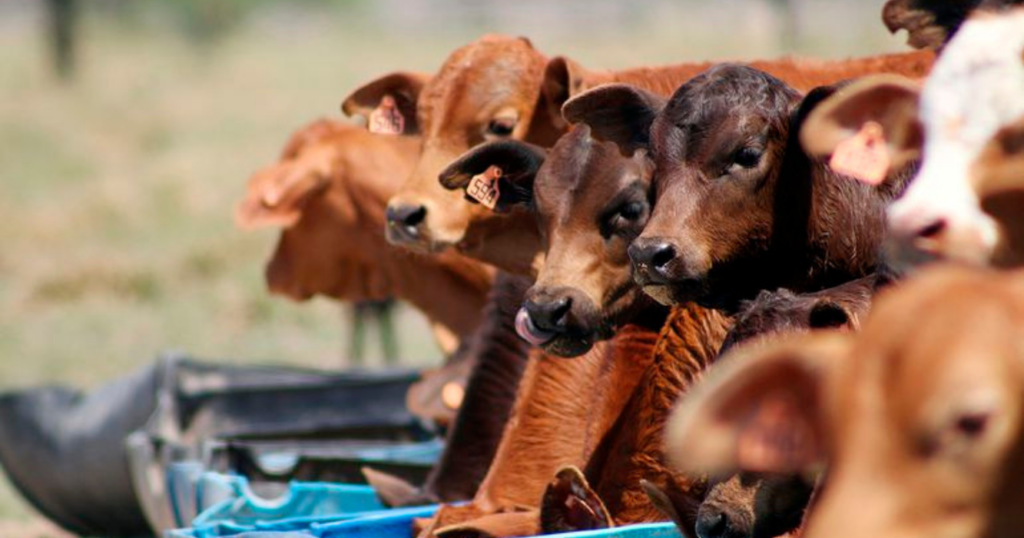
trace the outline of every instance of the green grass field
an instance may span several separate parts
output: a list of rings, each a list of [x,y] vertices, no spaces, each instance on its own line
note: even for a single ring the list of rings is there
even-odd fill
[[[274,242],[275,232],[242,233],[233,227],[232,210],[251,172],[274,158],[290,131],[316,116],[336,116],[341,97],[358,82],[393,69],[435,70],[448,51],[489,30],[528,34],[543,52],[567,54],[593,68],[606,68],[707,58],[773,56],[781,51],[779,38],[753,21],[734,26],[735,14],[709,12],[713,25],[680,10],[643,15],[609,36],[571,19],[535,27],[519,18],[514,25],[498,17],[479,23],[387,33],[369,19],[334,9],[289,14],[285,24],[266,14],[238,28],[211,48],[189,43],[182,35],[147,18],[128,23],[85,13],[78,78],[70,85],[56,84],[48,68],[40,26],[27,16],[0,22],[0,325],[0,389],[60,382],[90,388],[150,361],[160,350],[179,349],[200,357],[253,362],[280,362],[332,368],[344,366],[345,333],[339,306],[321,299],[298,305],[265,293],[261,267]],[[899,40],[886,36],[874,14],[850,7],[857,3],[840,3],[839,19],[804,36],[800,50],[826,56],[843,56],[899,48]],[[438,356],[421,319],[405,310],[401,315],[403,355],[417,364],[433,364]],[[31,521],[34,516],[4,483],[0,487],[0,522]],[[850,24],[846,12],[861,13],[857,24]]]

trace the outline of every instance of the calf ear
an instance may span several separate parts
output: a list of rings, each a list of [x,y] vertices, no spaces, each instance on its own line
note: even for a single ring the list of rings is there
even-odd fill
[[[880,75],[859,80],[837,91],[812,109],[800,128],[800,140],[807,153],[813,156],[822,157],[834,154],[838,148],[856,141],[858,137],[870,135],[875,141],[881,135],[888,170],[899,170],[919,157],[923,139],[923,129],[917,117],[920,86],[912,80],[892,75]]]
[[[506,139],[483,144],[472,149],[446,167],[439,175],[439,182],[449,190],[468,190],[473,177],[483,173],[493,166],[501,170],[501,176],[498,180],[498,196],[495,209],[506,210],[517,204],[532,206],[533,198],[533,185],[536,174],[546,158],[548,150],[522,141]],[[477,201],[467,193],[467,200]]]
[[[587,79],[592,78],[592,74],[575,61],[563,56],[559,56],[551,59],[546,66],[541,84],[541,92],[526,139],[543,146],[552,146],[557,138],[568,129],[568,124],[562,116],[561,109],[566,101],[583,90]]]
[[[270,226],[287,228],[297,223],[306,204],[315,197],[324,192],[329,184],[328,178],[316,170],[296,166],[300,161],[291,161],[275,165],[256,173],[249,182],[247,195],[236,207],[235,216],[236,224],[242,229],[251,229]]]
[[[741,470],[760,472],[798,472],[822,462],[825,439],[823,390],[827,373],[847,351],[850,339],[847,334],[828,331],[800,335],[765,344],[739,347],[729,353],[690,394],[685,397],[670,417],[666,431],[667,454],[682,470],[715,473],[729,473]]]
[[[348,116],[360,115],[369,120],[372,113],[379,107],[386,96],[391,96],[395,102],[395,106],[404,119],[405,134],[414,134],[419,132],[419,127],[417,121],[417,101],[423,88],[430,79],[430,75],[411,72],[394,72],[369,82],[355,90],[342,101],[341,109]]]
[[[900,30],[906,30],[908,34],[907,43],[914,48],[940,49],[956,31],[972,10],[979,4],[979,0],[889,0],[883,7],[882,20],[890,32],[894,34]]]
[[[585,92],[568,100],[562,108],[563,117],[570,123],[584,123],[590,127],[592,136],[597,140],[615,142],[624,156],[631,156],[637,149],[646,148],[649,144],[649,131],[655,117],[665,105],[665,99],[641,89],[625,84],[606,84]]]

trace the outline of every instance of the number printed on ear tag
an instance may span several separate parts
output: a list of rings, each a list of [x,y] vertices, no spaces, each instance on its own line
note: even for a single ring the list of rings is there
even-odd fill
[[[400,135],[404,133],[405,121],[404,117],[398,109],[394,98],[390,95],[385,95],[382,99],[379,106],[372,112],[369,118],[368,125],[369,131],[377,134]]]
[[[472,177],[466,190],[467,195],[474,199],[489,209],[494,210],[500,195],[499,184],[499,179],[502,175],[502,171],[497,165],[492,165],[481,174],[476,175]]]
[[[859,132],[837,145],[828,165],[836,172],[853,177],[865,183],[872,185],[877,185],[883,182],[888,173],[890,165],[890,159],[882,127],[878,123],[869,121],[865,123]]]

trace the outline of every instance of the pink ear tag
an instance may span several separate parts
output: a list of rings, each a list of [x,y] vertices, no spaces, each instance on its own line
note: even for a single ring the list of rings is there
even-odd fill
[[[502,175],[502,171],[497,165],[492,165],[482,173],[472,177],[466,189],[466,194],[488,208],[494,210],[500,195],[499,184],[499,179]]]
[[[883,182],[889,171],[890,161],[883,130],[880,124],[870,121],[864,124],[858,133],[840,143],[834,151],[829,164],[832,169],[841,174],[850,176],[870,185],[877,185]]]
[[[384,95],[379,105],[371,114],[368,121],[368,127],[370,132],[379,134],[396,135],[401,135],[405,129],[405,118],[398,109],[393,96],[389,95]]]

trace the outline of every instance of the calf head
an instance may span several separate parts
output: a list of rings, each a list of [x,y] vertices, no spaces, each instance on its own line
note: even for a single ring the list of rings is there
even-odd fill
[[[639,234],[648,218],[651,168],[643,150],[624,157],[613,143],[594,141],[587,126],[582,124],[563,136],[550,151],[518,141],[495,142],[476,148],[447,168],[441,175],[441,182],[450,189],[466,189],[473,175],[496,165],[503,171],[500,204],[518,204],[534,213],[544,243],[544,263],[517,317],[517,330],[523,338],[553,354],[570,357],[584,354],[598,340],[610,337],[619,324],[631,319],[646,302],[631,278],[627,248],[631,240]]]
[[[1024,9],[1019,9],[1002,15],[979,15],[967,21],[950,41],[924,85],[890,78],[878,78],[861,81],[842,91],[815,110],[806,123],[802,139],[811,154],[826,155],[841,151],[838,147],[873,127],[884,140],[885,158],[896,165],[921,155],[921,170],[903,196],[888,209],[888,226],[897,262],[919,263],[937,258],[946,258],[975,263],[990,263],[1001,240],[997,222],[981,210],[977,192],[982,174],[978,167],[987,144],[991,143],[998,132],[1024,116]]]
[[[399,75],[400,84],[393,84],[395,75],[390,75],[356,90],[342,105],[347,113],[369,115],[385,95],[407,95],[411,97],[401,110],[408,109],[424,139],[423,148],[419,160],[400,191],[389,201],[387,236],[392,243],[431,252],[454,246],[467,254],[516,273],[530,273],[532,257],[524,265],[522,251],[537,251],[539,240],[535,235],[528,241],[523,240],[523,232],[532,230],[532,218],[522,207],[514,206],[493,210],[464,201],[461,193],[444,190],[437,182],[438,173],[449,163],[474,146],[488,141],[507,140],[524,140],[543,145],[551,145],[565,129],[565,123],[558,114],[558,108],[578,78],[567,60],[557,58],[550,61],[537,51],[527,39],[488,35],[454,51],[433,78],[425,82]],[[505,234],[514,234],[517,239],[509,239]]]
[[[394,174],[410,171],[419,141],[414,137],[381,137],[356,127],[322,120],[297,132],[286,146],[281,161],[254,174],[249,183],[247,196],[237,207],[236,220],[244,227],[274,226],[284,228],[265,273],[270,291],[298,300],[321,294],[344,300],[383,299],[389,292],[383,274],[371,270],[385,244],[378,240],[384,200],[397,188],[398,181],[387,182]]]
[[[600,87],[573,98],[564,106],[567,119],[590,124],[598,138],[613,140],[624,150],[647,146],[654,166],[654,209],[646,228],[629,248],[636,280],[652,297],[666,304],[694,300],[715,308],[735,308],[739,300],[753,297],[758,290],[788,285],[806,286],[806,281],[786,282],[798,274],[813,280],[826,266],[847,269],[844,278],[859,274],[844,261],[871,266],[872,233],[852,234],[852,241],[828,240],[858,222],[880,219],[880,212],[861,200],[872,195],[868,192],[842,192],[846,185],[824,185],[824,167],[805,158],[793,142],[790,124],[798,123],[831,88],[816,89],[805,98],[771,75],[745,66],[727,64],[714,67],[681,86],[667,103],[637,89],[622,85]]]
[[[1018,478],[1024,469],[1024,286],[1022,275],[944,267],[920,273],[900,287],[882,295],[860,335],[820,334],[803,335],[730,354],[684,402],[672,417],[667,440],[676,462],[690,469],[725,471],[739,469],[772,472],[807,470],[828,461],[827,480],[805,525],[804,536],[950,537],[1011,536],[1019,532],[1024,491]]]

